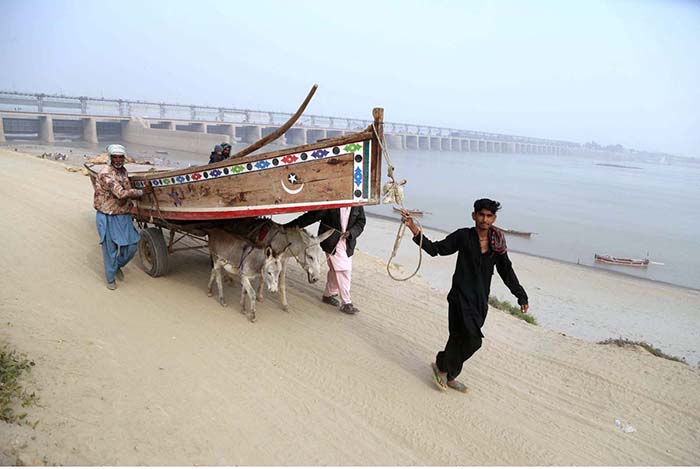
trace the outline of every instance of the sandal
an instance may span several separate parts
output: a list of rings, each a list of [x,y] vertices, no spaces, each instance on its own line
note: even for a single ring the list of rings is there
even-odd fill
[[[322,298],[322,302],[329,304],[336,307],[340,306],[340,303],[338,299],[337,300],[337,295],[332,295],[334,296],[323,296]]]
[[[456,380],[446,382],[447,386],[455,390],[463,393],[467,393],[468,389],[466,385],[461,382]]]
[[[431,363],[431,367],[433,372],[433,375],[435,382],[440,389],[444,391],[448,389],[447,388],[446,378],[441,375],[439,370],[436,364],[435,363]]]

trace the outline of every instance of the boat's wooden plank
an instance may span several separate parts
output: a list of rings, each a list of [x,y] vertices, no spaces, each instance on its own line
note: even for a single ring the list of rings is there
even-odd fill
[[[231,156],[231,158],[241,158],[259,149],[265,145],[277,139],[291,127],[292,127],[299,117],[300,117],[318,88],[318,84],[314,84],[311,89],[306,98],[298,109],[295,114],[290,117],[286,122],[275,131],[244,149]]]
[[[373,143],[372,147],[371,164],[371,191],[370,189],[371,198],[378,201],[380,197],[381,177],[380,170],[382,158],[382,148],[378,139],[378,135],[380,138],[384,135],[383,132],[384,108],[374,108],[372,112],[374,120],[374,126],[371,130]]]
[[[365,131],[324,140],[324,141],[300,146],[287,148],[277,151],[256,154],[234,160],[230,158],[221,162],[206,165],[196,166],[197,170],[206,171],[218,168],[223,168],[235,164],[244,164],[250,162],[304,152],[309,152],[318,149],[336,146],[340,147],[350,143],[362,142],[373,138],[373,131],[369,129]],[[142,180],[157,177],[173,177],[187,172],[191,172],[195,167],[190,167],[181,169],[161,172],[130,174],[130,179],[135,180]],[[373,169],[377,165],[376,158],[373,158]]]
[[[347,153],[336,157],[319,161],[298,163],[241,175],[153,189],[161,211],[166,211],[170,207],[190,208],[194,210],[209,207],[235,207],[276,204],[307,203],[322,201],[352,199],[353,153]],[[290,184],[288,177],[292,173],[296,176],[298,184]],[[146,199],[141,205],[147,209],[152,203]],[[284,190],[283,183],[291,191],[300,191],[294,195]]]

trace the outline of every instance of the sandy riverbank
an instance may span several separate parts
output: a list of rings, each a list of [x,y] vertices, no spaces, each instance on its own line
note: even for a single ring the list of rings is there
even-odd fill
[[[685,359],[691,366],[700,366],[700,291],[598,269],[515,252],[509,252],[517,273],[529,295],[533,313],[542,327],[595,342],[611,338],[622,338],[650,343],[664,352]],[[366,239],[361,240],[360,247],[372,255],[388,261],[400,222],[372,217]],[[455,257],[431,258],[424,254],[418,275],[440,290],[449,290],[455,261]],[[408,273],[413,272],[418,262],[418,247],[411,241],[409,232],[402,240],[398,257],[393,261]],[[516,300],[495,273],[491,294],[516,305]],[[435,241],[444,238],[446,233],[432,229],[425,229],[426,234]]]
[[[382,261],[362,251],[356,256],[353,295],[362,312],[351,318],[318,302],[322,285],[309,285],[297,267],[291,269],[289,314],[282,311],[276,298],[269,298],[259,307],[257,324],[251,324],[232,307],[222,308],[205,294],[208,266],[207,258],[195,252],[174,255],[169,276],[152,280],[134,262],[126,268],[127,278],[114,293],[104,288],[100,250],[96,240],[91,184],[82,174],[65,172],[63,165],[0,149],[0,212],[4,227],[1,232],[0,339],[27,354],[37,363],[26,384],[40,393],[42,406],[30,409],[32,420],[40,420],[36,429],[0,424],[0,463],[33,462],[68,465],[349,465],[700,465],[700,373],[692,367],[664,360],[639,350],[603,346],[530,325],[493,309],[488,317],[484,347],[465,368],[463,378],[471,388],[469,395],[436,391],[427,366],[446,338],[445,295],[430,287],[425,278],[397,284],[387,277]],[[516,260],[522,280],[529,285],[533,302],[557,289],[549,285],[546,261]],[[570,289],[587,298],[600,293],[585,282]],[[623,433],[613,422],[617,418],[636,427],[635,433]],[[634,296],[637,287],[621,281],[615,288]],[[375,226],[362,239],[365,250],[375,237]],[[238,288],[228,286],[227,297],[235,298]],[[385,228],[393,238],[394,224]],[[598,280],[599,290],[610,281]]]

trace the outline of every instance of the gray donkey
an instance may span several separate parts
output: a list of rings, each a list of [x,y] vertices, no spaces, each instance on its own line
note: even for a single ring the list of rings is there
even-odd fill
[[[260,292],[264,283],[272,293],[278,290],[278,282],[282,266],[279,255],[269,246],[259,247],[244,238],[220,229],[213,229],[208,231],[209,249],[213,264],[208,285],[208,296],[212,296],[212,288],[214,280],[216,280],[220,302],[222,306],[226,306],[223,293],[222,276],[222,270],[230,275],[239,274],[241,286],[241,313],[247,316],[252,323],[256,321],[256,294],[251,282],[254,277],[262,276],[260,283]],[[245,296],[249,297],[250,311],[247,315]]]
[[[243,219],[231,220],[226,226],[226,230],[244,237],[260,246],[271,246],[274,252],[280,253],[280,258],[282,262],[282,270],[279,281],[279,290],[282,307],[286,312],[289,307],[286,294],[286,274],[287,264],[290,258],[294,258],[307,274],[308,283],[316,283],[321,278],[321,267],[327,258],[319,244],[333,234],[333,229],[329,230],[318,236],[311,235],[303,229],[296,227],[287,228],[267,218],[241,218]],[[262,284],[258,291],[258,300],[262,301],[263,297]]]

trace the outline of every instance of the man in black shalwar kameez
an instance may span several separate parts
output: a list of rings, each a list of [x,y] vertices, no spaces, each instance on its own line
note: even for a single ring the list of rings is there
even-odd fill
[[[524,289],[520,284],[508,256],[503,232],[492,226],[495,221],[500,204],[490,199],[480,199],[475,202],[472,216],[476,227],[458,229],[442,240],[434,242],[423,235],[422,242],[422,249],[433,257],[437,255],[446,256],[457,252],[458,256],[452,280],[452,286],[448,296],[449,336],[445,349],[437,354],[436,361],[432,366],[436,383],[441,389],[452,388],[466,393],[467,387],[456,379],[462,370],[463,363],[468,359],[481,347],[483,335],[481,331],[487,315],[491,279],[495,267],[505,284],[517,299],[523,314],[528,312],[528,298]],[[414,235],[413,242],[420,243],[421,234],[408,213],[404,213],[402,219]]]

